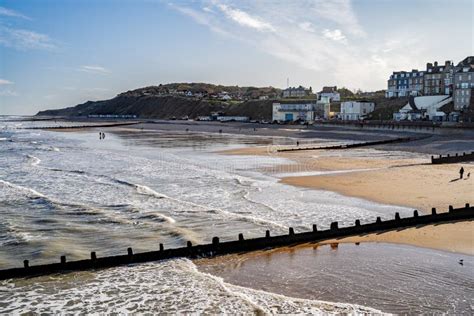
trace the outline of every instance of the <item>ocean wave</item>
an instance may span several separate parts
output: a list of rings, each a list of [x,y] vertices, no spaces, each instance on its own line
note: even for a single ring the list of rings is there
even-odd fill
[[[32,155],[27,155],[27,157],[30,161],[32,166],[37,166],[39,163],[40,165],[41,159],[39,159],[39,158]]]

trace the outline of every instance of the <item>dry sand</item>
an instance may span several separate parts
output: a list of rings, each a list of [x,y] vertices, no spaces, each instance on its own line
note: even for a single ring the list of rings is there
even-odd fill
[[[313,150],[281,153],[270,147],[255,147],[230,150],[222,153],[233,155],[270,155],[294,160],[296,164],[279,167],[286,172],[311,171],[331,171],[352,170],[348,172],[310,176],[293,176],[284,178],[280,181],[286,184],[316,189],[333,191],[348,196],[352,196],[382,203],[409,207],[425,212],[430,212],[432,207],[436,207],[439,212],[447,211],[449,205],[456,207],[461,207],[468,203],[474,202],[474,164],[455,164],[433,165],[429,164],[429,156],[423,155],[409,155],[405,157],[395,152],[392,157],[381,157],[373,154],[374,149],[352,149],[335,151]],[[338,242],[363,242],[367,241],[401,243],[474,255],[474,221],[438,225],[433,225],[393,232],[354,237],[343,239]],[[459,170],[462,165],[465,170],[465,177],[471,171],[471,178],[459,180]],[[358,169],[370,169],[363,171],[352,171]],[[353,156],[350,151],[357,151]]]

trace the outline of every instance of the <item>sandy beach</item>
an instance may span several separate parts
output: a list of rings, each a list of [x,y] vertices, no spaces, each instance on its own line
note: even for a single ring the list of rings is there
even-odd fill
[[[474,173],[474,164],[454,164],[434,165],[430,164],[430,156],[424,154],[404,155],[399,152],[388,153],[386,158],[381,156],[382,151],[371,149],[354,149],[334,151],[314,150],[291,152],[277,152],[274,147],[254,147],[226,151],[222,154],[239,155],[269,155],[290,159],[296,164],[280,167],[287,173],[295,173],[295,176],[282,177],[281,182],[286,184],[320,190],[332,191],[345,195],[392,205],[406,206],[428,214],[434,206],[438,212],[446,212],[449,206],[462,207],[466,203],[471,203],[474,196],[474,177],[465,178],[469,172]],[[409,229],[398,232],[392,232],[347,238],[337,242],[385,242],[406,244],[474,255],[474,222],[462,222],[457,223]],[[337,171],[337,173],[298,176],[297,172],[318,172],[326,172]],[[459,170],[463,166],[465,170],[464,179],[459,179]]]

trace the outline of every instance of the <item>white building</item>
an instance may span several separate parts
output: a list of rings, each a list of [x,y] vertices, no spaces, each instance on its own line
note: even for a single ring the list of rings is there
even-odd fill
[[[397,121],[406,120],[412,121],[415,120],[422,120],[424,119],[434,121],[442,121],[446,120],[447,116],[445,112],[441,111],[441,108],[448,103],[452,102],[452,97],[444,95],[434,95],[432,96],[423,96],[412,98],[410,98],[409,102],[397,112],[393,113],[393,119]]]
[[[301,103],[273,103],[272,121],[286,122],[301,121],[314,121],[315,103],[309,102]]]
[[[341,116],[342,120],[357,120],[364,119],[369,113],[373,112],[375,108],[375,104],[373,102],[355,101],[345,101],[347,102],[342,102],[341,107]]]
[[[340,94],[341,93],[337,92],[337,86],[332,86],[330,87],[323,87],[323,88],[318,94],[318,99],[320,100],[323,98],[328,98],[330,102],[331,101],[340,101]]]

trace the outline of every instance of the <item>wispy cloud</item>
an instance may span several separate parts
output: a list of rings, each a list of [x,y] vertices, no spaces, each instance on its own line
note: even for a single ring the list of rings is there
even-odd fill
[[[332,31],[328,29],[324,29],[322,32],[323,36],[329,39],[333,40],[337,42],[345,42],[346,40],[346,38],[341,31],[342,30],[337,29],[333,30]]]
[[[0,96],[9,97],[14,97],[18,96],[18,93],[15,91],[11,89],[0,89]]]
[[[23,14],[18,12],[4,7],[0,7],[0,16],[2,16],[18,18],[29,20],[31,20],[31,18]]]
[[[261,17],[253,16],[239,9],[230,7],[230,6],[223,4],[218,4],[217,6],[228,18],[241,25],[247,27],[255,29],[259,31],[275,31],[275,28],[269,23],[263,20]]]
[[[91,73],[96,74],[102,74],[102,75],[111,73],[109,70],[104,67],[97,65],[82,65],[76,70],[83,72]]]
[[[47,35],[28,30],[22,29],[16,29],[5,27],[0,27],[0,44],[4,46],[13,48],[21,50],[38,49],[43,49],[50,50],[56,48],[56,46],[51,39]]]
[[[10,85],[14,84],[14,83],[8,80],[5,79],[1,79],[0,77],[0,86],[6,85]]]
[[[352,7],[351,0],[315,0],[313,5],[310,11],[316,14],[320,18],[328,20],[340,26],[345,31],[354,35],[361,36],[365,36],[366,34],[362,27],[359,23],[356,15]]]

